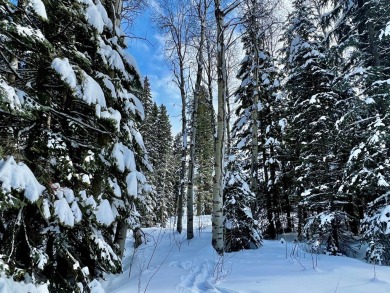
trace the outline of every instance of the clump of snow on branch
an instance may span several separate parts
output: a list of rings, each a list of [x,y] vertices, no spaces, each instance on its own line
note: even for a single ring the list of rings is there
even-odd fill
[[[106,110],[108,111],[100,111],[100,107],[97,107],[97,115],[99,117],[105,119],[113,120],[115,122],[116,128],[119,133],[120,129],[120,122],[122,117],[119,111],[114,109],[110,107]],[[98,111],[99,112],[101,113],[98,114]]]
[[[19,35],[25,37],[37,38],[36,39],[36,40],[41,42],[41,41],[45,40],[45,38],[41,31],[38,29],[34,29],[30,27],[26,26],[22,26],[17,24],[16,27],[16,29]]]
[[[122,196],[122,192],[120,187],[118,183],[116,178],[113,179],[109,178],[109,184],[113,191],[115,196],[120,198]]]
[[[47,15],[46,11],[45,6],[41,0],[30,0],[28,4],[29,9],[30,8],[39,16],[44,20],[47,20]]]
[[[126,71],[124,63],[120,54],[109,45],[107,45],[100,37],[100,54],[103,58],[104,62],[113,68],[118,70],[119,71],[123,74],[125,78],[131,79],[127,71]]]
[[[132,55],[126,51],[121,48],[118,48],[118,51],[122,57],[125,62],[135,70],[138,76],[142,76],[141,73],[141,72],[136,61]],[[143,82],[143,79],[140,80]],[[143,84],[142,85],[143,87]]]
[[[388,22],[384,30],[382,30],[380,36],[379,35],[380,39],[381,39],[386,36],[390,36],[390,22]]]
[[[111,20],[108,16],[107,12],[104,7],[99,0],[98,2],[97,0],[96,7],[97,11],[99,12],[104,23],[111,31],[113,27],[113,24]]]
[[[116,265],[112,262],[118,260],[118,257],[115,253],[110,245],[105,242],[103,235],[102,237],[101,231],[95,229],[94,228],[91,236],[91,240],[93,240],[98,247],[101,252],[101,257],[106,260],[110,263],[110,265],[114,267]]]
[[[87,5],[87,7],[84,12],[85,13],[85,17],[89,24],[93,27],[100,33],[102,33],[104,28],[105,23],[103,19],[103,17],[101,13],[101,7],[100,9],[96,6],[92,0],[76,0],[80,3],[83,3]],[[100,1],[97,2],[100,3]]]
[[[112,224],[115,220],[115,216],[113,214],[110,203],[109,202],[107,199],[103,199],[97,208],[97,209],[95,213],[97,222],[104,225],[108,226]]]
[[[54,203],[55,214],[58,218],[60,222],[61,223],[65,226],[72,227],[74,226],[74,217],[71,209],[65,198],[61,198],[63,199],[57,200]]]
[[[390,234],[390,205],[387,205],[382,209],[378,215],[378,220],[380,223],[384,223],[386,228],[385,229],[384,234]]]
[[[105,97],[103,91],[100,86],[93,78],[83,71],[82,72],[82,85],[78,87],[78,96],[88,104],[97,104],[101,106],[102,107],[106,107],[106,102]]]
[[[68,59],[66,58],[63,59],[59,58],[55,58],[52,63],[51,66],[61,77],[61,81],[62,80],[68,84],[72,89],[76,88],[77,82],[76,75],[71,66]]]
[[[138,190],[137,173],[138,172],[134,171],[128,174],[126,178],[127,190],[128,194],[132,196],[137,196]]]
[[[4,102],[8,104],[12,111],[13,110],[17,110],[21,109],[22,105],[22,103],[19,96],[14,88],[10,86],[1,78],[0,79],[0,92],[2,93],[2,97],[6,99],[5,100]]]
[[[1,188],[3,192],[8,193],[13,190],[20,191],[24,191],[24,197],[31,202],[35,202],[42,194],[45,189],[37,180],[32,172],[28,167],[28,166],[21,162],[20,163],[16,163],[13,157],[11,156],[4,160],[0,160],[0,180]]]
[[[63,188],[58,184],[52,184],[52,188],[55,194],[58,199],[54,203],[54,214],[59,220],[61,224],[68,227],[72,227],[78,223],[82,220],[82,213],[79,207],[73,191],[73,190],[65,187]]]
[[[118,94],[120,98],[124,100],[125,106],[126,111],[132,112],[132,113],[136,114],[137,111],[142,120],[145,118],[145,115],[143,106],[139,99],[134,95],[126,91],[120,91]]]
[[[110,91],[112,98],[116,99],[117,98],[116,89],[113,83],[112,82],[110,77],[100,72],[96,75],[103,80],[104,87],[105,87]]]
[[[135,159],[133,151],[128,148],[127,146],[123,145],[123,143],[119,142],[120,143],[116,143],[114,147],[111,155],[115,162],[119,170],[119,171],[124,172],[125,170],[126,169],[130,171],[134,171],[136,170],[136,166]]]

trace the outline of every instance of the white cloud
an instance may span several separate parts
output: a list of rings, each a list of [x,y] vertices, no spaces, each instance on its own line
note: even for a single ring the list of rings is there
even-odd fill
[[[144,40],[140,40],[138,39],[136,40],[130,44],[131,48],[145,52],[149,52],[151,51],[150,47],[151,46],[146,43],[148,42]]]
[[[153,36],[156,41],[155,45],[154,43],[155,49],[155,54],[153,55],[153,59],[163,62],[165,62],[165,58],[164,49],[166,40],[165,36],[160,34],[157,34]]]

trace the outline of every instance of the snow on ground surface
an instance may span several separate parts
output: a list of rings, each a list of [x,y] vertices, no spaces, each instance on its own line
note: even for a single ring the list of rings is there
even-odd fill
[[[256,250],[249,250],[226,254],[223,258],[216,254],[211,245],[211,228],[210,217],[206,216],[200,219],[195,219],[196,230],[194,239],[187,241],[185,237],[186,230],[181,235],[174,231],[172,227],[164,228],[153,228],[143,229],[148,243],[141,245],[133,254],[133,237],[128,237],[124,262],[124,272],[119,275],[107,275],[103,284],[106,293],[127,293],[131,292],[168,293],[174,292],[191,293],[205,292],[210,293],[282,293],[286,292],[299,293],[365,293],[369,292],[382,293],[390,293],[390,267],[374,266],[357,259],[339,256],[317,255],[312,258],[311,254],[303,251],[292,242],[290,237],[284,237],[288,242],[274,241],[264,241],[262,247]],[[317,260],[317,265],[313,270],[313,265]]]

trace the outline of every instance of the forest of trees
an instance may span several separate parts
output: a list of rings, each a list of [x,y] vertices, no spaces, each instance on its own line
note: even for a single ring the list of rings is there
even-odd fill
[[[53,292],[89,292],[90,282],[106,273],[119,273],[122,269],[122,259],[128,231],[139,227],[164,226],[169,219],[175,219],[177,233],[186,232],[187,240],[194,237],[193,225],[194,215],[212,214],[213,232],[212,245],[219,254],[260,247],[263,239],[276,239],[278,234],[292,232],[315,249],[334,255],[354,255],[354,244],[363,241],[369,244],[366,261],[390,266],[390,101],[390,32],[390,2],[386,0],[233,0],[157,0],[148,8],[148,0],[0,0],[0,272],[21,281],[28,275],[34,283],[47,283]],[[167,106],[155,103],[149,78],[142,76],[127,46],[127,36],[135,17],[152,8],[152,23],[165,40],[164,54],[181,98],[181,132],[173,135]],[[187,217],[187,227],[183,227],[183,217]]]

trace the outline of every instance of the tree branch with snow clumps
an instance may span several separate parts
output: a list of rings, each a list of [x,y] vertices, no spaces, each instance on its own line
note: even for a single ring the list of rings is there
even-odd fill
[[[25,198],[32,202],[36,202],[42,194],[45,189],[37,180],[32,172],[26,164],[22,163],[17,163],[14,158],[15,157],[10,156],[5,160],[0,160],[0,176],[1,190],[6,193],[9,193],[13,190],[20,191],[24,191]]]

